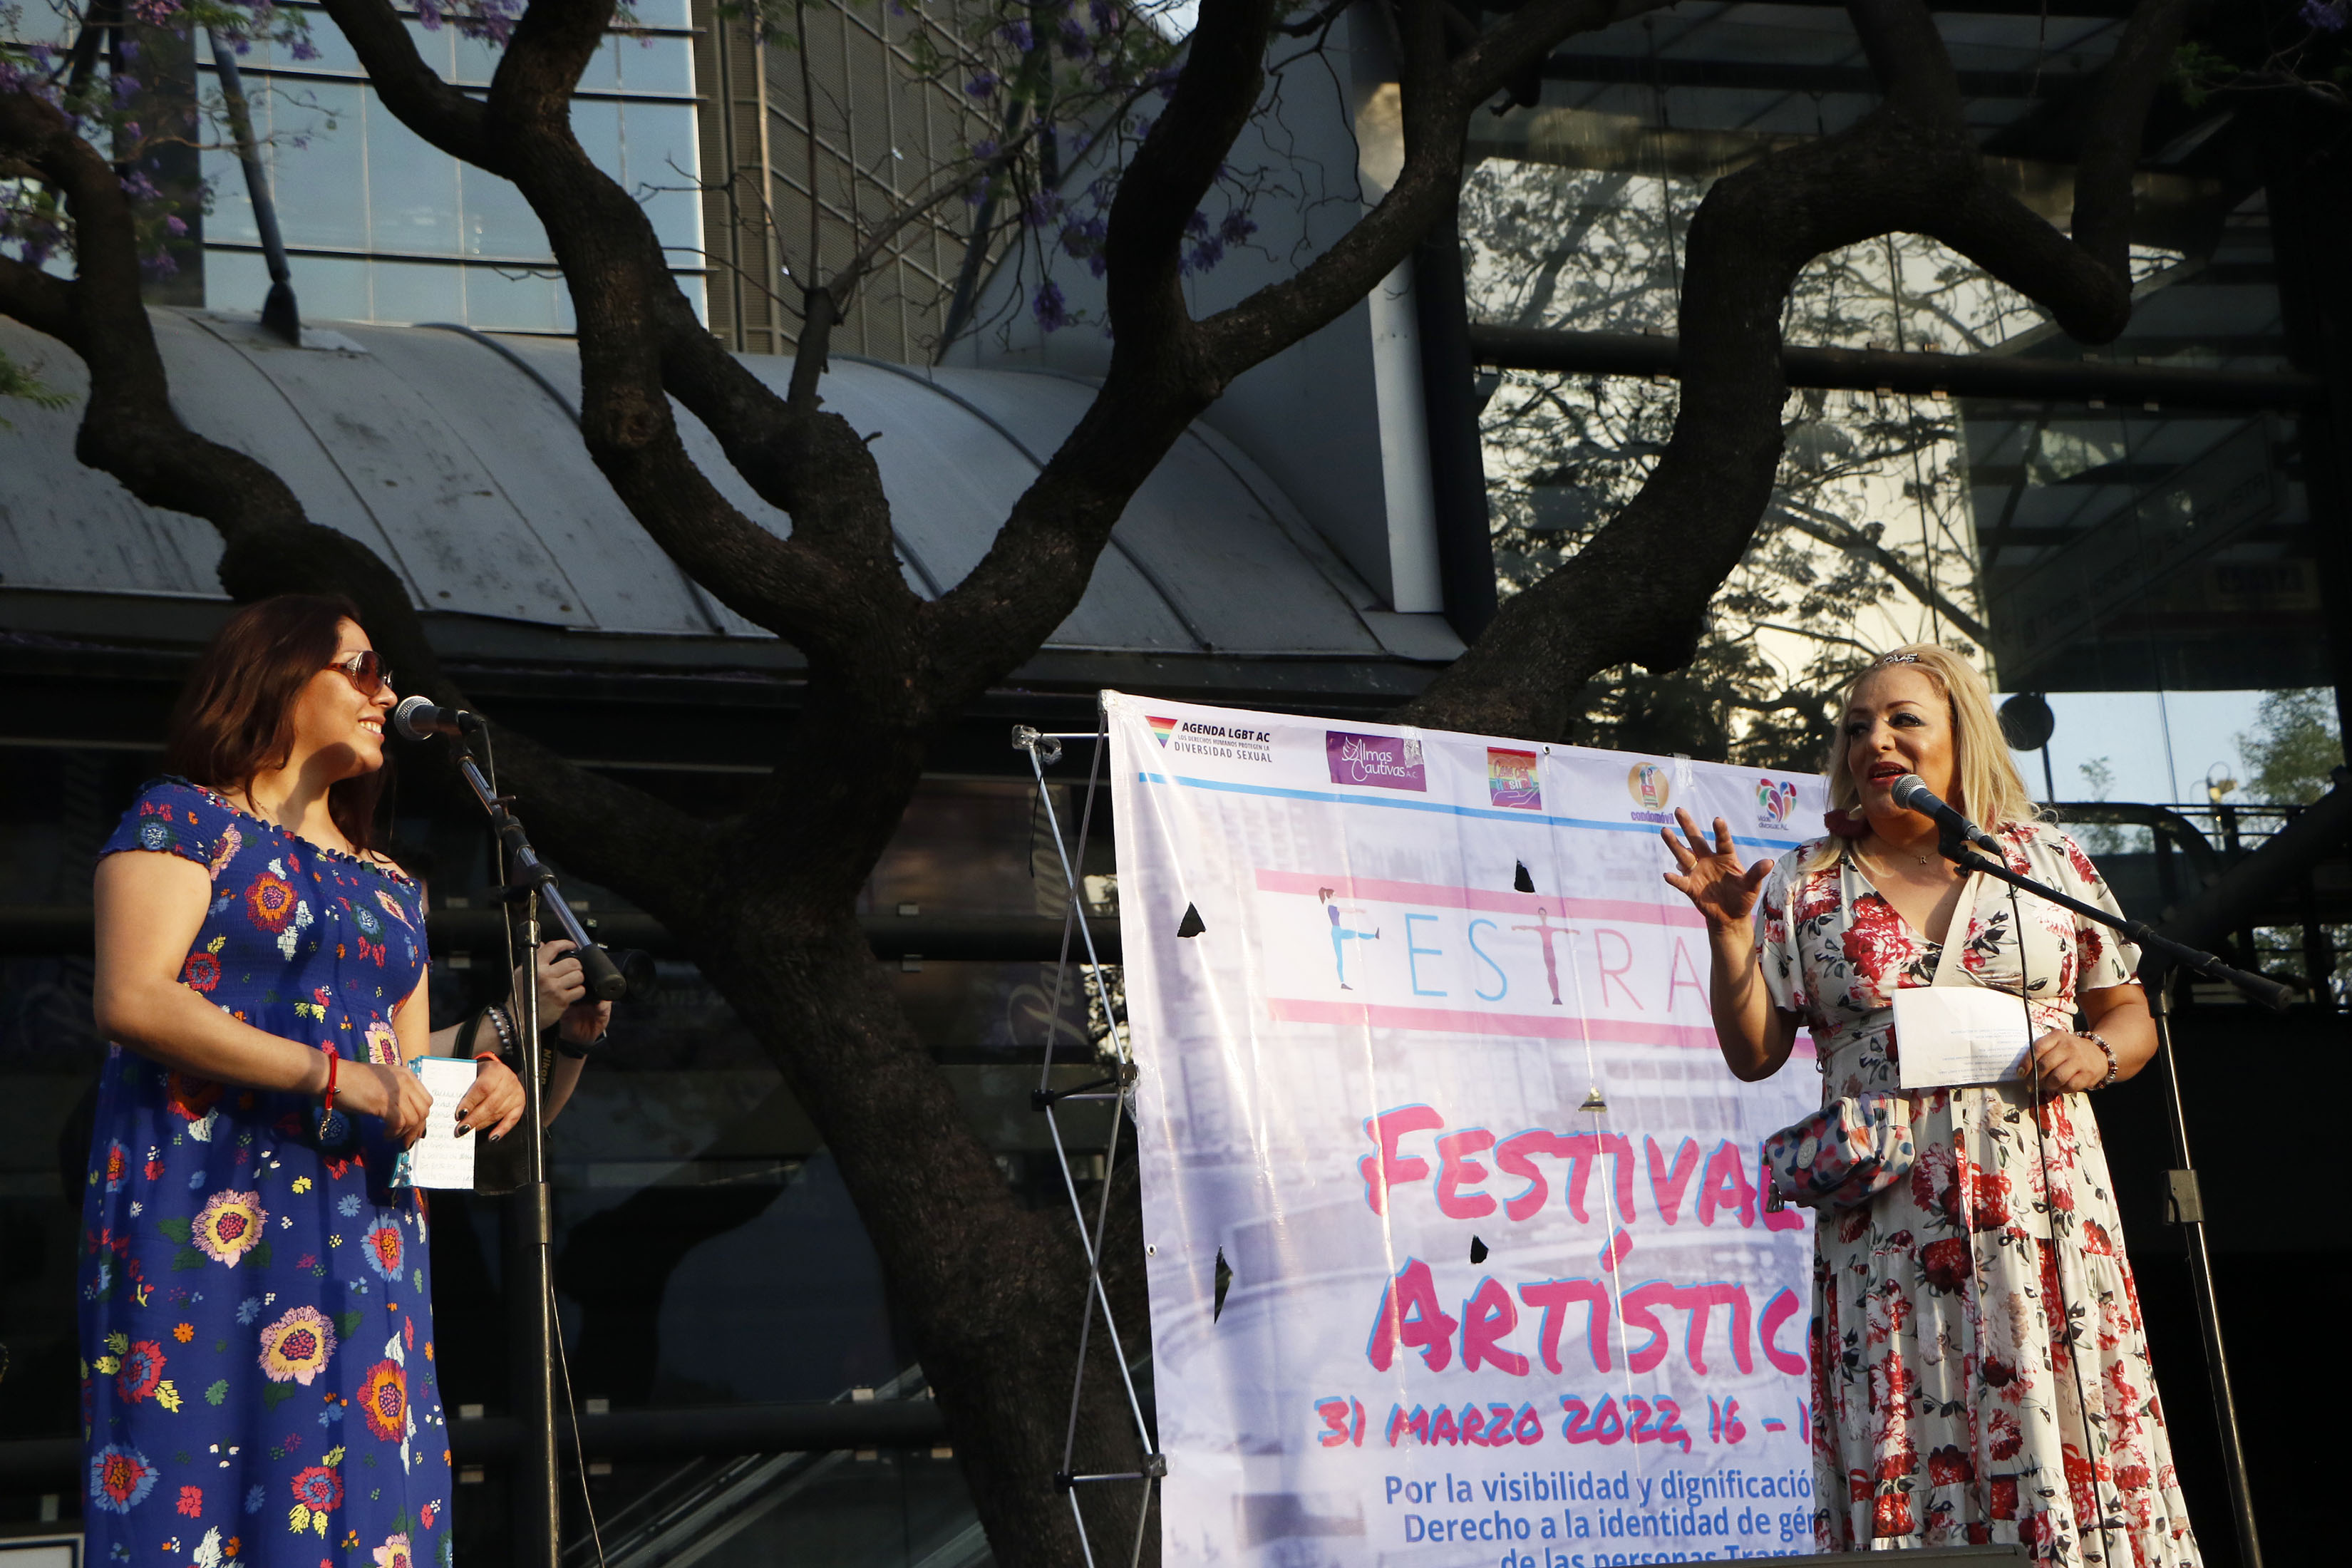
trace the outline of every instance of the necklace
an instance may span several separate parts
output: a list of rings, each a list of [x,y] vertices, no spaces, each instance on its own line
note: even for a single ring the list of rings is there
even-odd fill
[[[1909,850],[1891,851],[1889,858],[1895,854],[1905,855],[1914,859],[1916,865],[1923,868],[1930,865],[1932,857]],[[1880,840],[1883,848],[1885,848],[1884,841]],[[1874,833],[1873,839],[1877,838]]]

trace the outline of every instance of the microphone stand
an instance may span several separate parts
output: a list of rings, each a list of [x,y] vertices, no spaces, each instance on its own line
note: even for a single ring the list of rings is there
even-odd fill
[[[2292,987],[2225,963],[2214,956],[2162,935],[2145,922],[2123,917],[2052,889],[1979,852],[1948,828],[1940,837],[1939,851],[1963,870],[1978,872],[2042,899],[2116,932],[2160,961],[2150,989],[2174,1158],[2167,1175],[2167,1220],[2182,1228],[2219,1426],[2224,1471],[2242,1568],[2262,1568],[2262,1557],[2246,1462],[2220,1322],[2210,1247],[2199,1184],[2189,1149],[2184,1102],[2170,1038],[2168,1001],[2172,973],[2182,968],[2232,984],[2246,997],[2275,1011],[2284,1011],[2293,999]]]
[[[520,1422],[522,1451],[514,1506],[515,1563],[536,1568],[560,1568],[561,1515],[551,1258],[551,1192],[548,1181],[542,1117],[541,1025],[536,965],[542,891],[560,928],[574,943],[593,995],[610,1000],[625,991],[625,981],[603,949],[592,942],[560,890],[555,875],[539,859],[507,797],[485,778],[464,733],[449,736],[459,773],[488,815],[503,853],[505,883],[492,895],[503,902],[520,905],[525,979],[514,1001],[526,1107],[518,1130],[524,1138],[524,1179],[511,1195],[505,1269],[513,1345],[513,1397]]]

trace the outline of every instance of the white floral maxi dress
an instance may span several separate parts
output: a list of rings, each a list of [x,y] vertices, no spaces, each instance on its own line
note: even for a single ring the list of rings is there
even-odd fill
[[[2043,1563],[2192,1568],[2200,1561],[2178,1484],[2102,1144],[2085,1095],[2070,1092],[2045,1103],[2038,1139],[2028,1090],[2008,1084],[1917,1091],[1910,1113],[1917,1158],[1910,1174],[1853,1209],[1822,1212],[1816,1231],[1812,1346],[1817,1546],[1821,1551],[2024,1542]],[[1759,897],[1759,962],[1772,999],[1812,1029],[1827,1100],[1899,1089],[1891,993],[1932,983],[1940,952],[1874,889],[1850,854],[1811,875],[1798,869],[1821,848],[1815,840],[1779,861]],[[2069,1026],[2078,993],[2133,983],[2137,952],[2057,906],[1997,883],[1973,875],[1952,921],[1968,979],[2018,992],[2021,915],[2034,1034]],[[2000,833],[2010,866],[2088,903],[2118,907],[2091,862],[2069,838],[2048,826],[2021,825]]]

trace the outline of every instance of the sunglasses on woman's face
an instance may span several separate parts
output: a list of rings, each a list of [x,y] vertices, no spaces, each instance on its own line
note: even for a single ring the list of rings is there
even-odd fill
[[[388,689],[392,686],[393,673],[375,650],[366,649],[346,656],[332,662],[329,667],[342,672],[362,696],[372,697]]]

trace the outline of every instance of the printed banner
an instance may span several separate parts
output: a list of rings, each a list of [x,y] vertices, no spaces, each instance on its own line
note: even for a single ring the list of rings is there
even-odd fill
[[[1141,1071],[1138,1104],[1159,1433],[1169,1465],[1162,1510],[1166,1562],[1232,1568],[1559,1568],[1800,1553],[1811,1546],[1807,1357],[1809,1216],[1763,1208],[1760,1140],[1819,1103],[1809,1046],[1774,1079],[1744,1086],[1722,1064],[1708,1018],[1708,947],[1696,912],[1660,879],[1672,863],[1657,832],[1677,806],[1727,820],[1748,858],[1782,853],[1822,811],[1821,781],[1677,760],[1206,708],[1108,693],[1129,1016]]]

